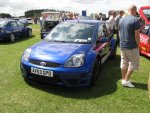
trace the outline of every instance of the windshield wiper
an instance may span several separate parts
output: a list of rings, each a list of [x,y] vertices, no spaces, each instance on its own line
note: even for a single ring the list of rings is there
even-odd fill
[[[91,44],[93,42],[75,42],[73,43],[85,44]]]
[[[60,42],[65,43],[67,41],[55,40],[50,40],[53,42]]]
[[[67,41],[56,40],[52,40],[44,39],[44,41],[49,42],[60,42],[65,43]]]

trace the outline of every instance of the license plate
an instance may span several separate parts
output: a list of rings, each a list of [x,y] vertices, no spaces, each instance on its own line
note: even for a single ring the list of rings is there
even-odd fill
[[[31,73],[43,76],[53,77],[53,71],[45,70],[31,67]]]

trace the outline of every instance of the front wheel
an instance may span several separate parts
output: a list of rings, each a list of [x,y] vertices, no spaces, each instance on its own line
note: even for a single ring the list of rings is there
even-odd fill
[[[98,79],[98,77],[102,74],[100,73],[101,71],[101,60],[96,59],[93,66],[91,78],[91,83],[92,87],[94,84],[95,86]]]
[[[15,36],[12,32],[12,34],[10,34],[10,41],[13,42],[15,41]]]

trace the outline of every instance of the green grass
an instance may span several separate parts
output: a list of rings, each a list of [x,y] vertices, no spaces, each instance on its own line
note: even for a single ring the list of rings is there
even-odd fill
[[[0,42],[0,113],[150,113],[150,100],[148,97],[147,85],[148,81],[148,77],[150,69],[150,60],[142,56],[140,61],[141,67],[139,71],[134,73],[131,79],[135,83],[135,88],[131,89],[129,88],[125,88],[121,86],[120,81],[121,75],[119,66],[120,62],[120,53],[118,48],[116,59],[107,61],[103,66],[102,70],[102,74],[101,79],[100,77],[96,86],[83,89],[71,89],[52,87],[45,86],[27,83],[22,78],[19,67],[20,59],[23,52],[26,48],[34,44],[40,40],[40,31],[38,25],[30,25],[33,29],[33,37],[29,38],[20,39],[13,43],[4,42]]]

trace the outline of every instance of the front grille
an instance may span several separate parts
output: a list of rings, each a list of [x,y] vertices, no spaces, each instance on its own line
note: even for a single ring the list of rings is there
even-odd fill
[[[40,76],[38,75],[32,74],[28,74],[28,77],[26,77],[30,80],[40,83],[49,84],[53,85],[57,85],[63,82],[61,80],[57,75],[53,75],[55,76],[51,78],[51,77]]]
[[[67,79],[67,81],[69,84],[70,85],[79,85],[79,79]]]
[[[80,84],[87,84],[87,80],[80,80]]]
[[[61,64],[56,63],[52,62],[43,61],[30,59],[29,62],[36,65],[47,67],[59,67]],[[46,65],[41,65],[42,62],[46,63],[44,64]]]
[[[81,73],[80,76],[81,79],[83,79],[88,77],[88,74],[86,73]]]

